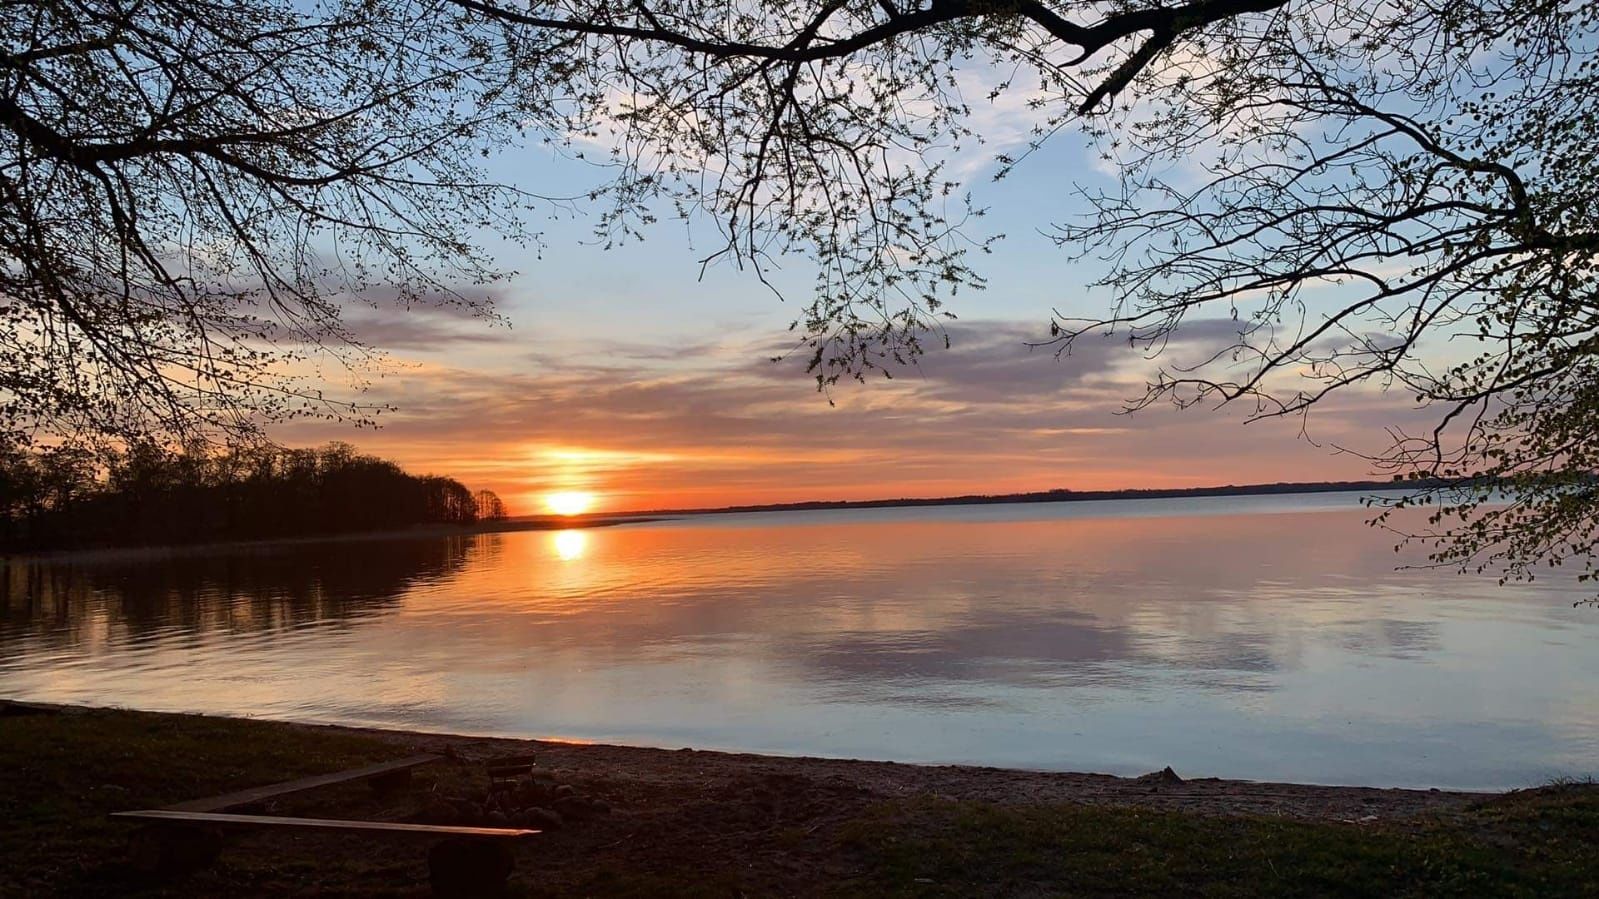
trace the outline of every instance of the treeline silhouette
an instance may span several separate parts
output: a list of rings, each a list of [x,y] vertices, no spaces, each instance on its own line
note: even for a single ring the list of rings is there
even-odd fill
[[[32,450],[14,445],[0,446],[0,548],[16,550],[162,544],[283,537],[400,529],[429,524],[463,525],[505,516],[503,503],[489,491],[472,492],[454,478],[410,475],[393,462],[360,453],[345,442],[312,449],[253,447],[222,452],[176,451],[149,442],[117,450],[95,452],[73,444]]]

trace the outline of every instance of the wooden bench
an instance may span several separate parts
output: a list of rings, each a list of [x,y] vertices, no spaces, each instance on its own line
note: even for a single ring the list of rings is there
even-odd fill
[[[364,779],[380,790],[393,788],[416,767],[437,760],[439,756],[423,755],[173,804],[164,808],[112,813],[111,817],[147,825],[135,835],[132,847],[135,865],[151,872],[181,873],[213,863],[222,846],[220,829],[241,827],[366,834],[374,836],[423,838],[435,842],[428,855],[430,879],[435,893],[442,896],[490,896],[502,892],[513,865],[509,843],[539,834],[539,830],[471,827],[227,813],[222,810],[262,805],[266,800],[311,789]]]
[[[515,783],[518,779],[531,774],[535,768],[536,755],[527,755],[502,757],[489,759],[484,762],[491,789],[502,788]]]

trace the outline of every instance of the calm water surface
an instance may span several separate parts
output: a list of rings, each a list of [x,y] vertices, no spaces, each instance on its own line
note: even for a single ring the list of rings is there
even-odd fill
[[[140,554],[7,563],[0,571],[0,696],[437,730],[841,756],[1136,773],[1171,765],[1184,775],[1489,789],[1599,773],[1599,609],[1571,607],[1580,593],[1567,582],[1498,588],[1491,580],[1430,571],[1398,571],[1390,538],[1367,527],[1355,496],[1329,495],[728,515],[595,530],[346,542],[170,556]]]

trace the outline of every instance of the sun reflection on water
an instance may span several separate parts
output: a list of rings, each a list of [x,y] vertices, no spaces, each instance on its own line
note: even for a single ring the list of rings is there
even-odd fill
[[[588,534],[581,530],[566,529],[554,532],[551,538],[551,545],[556,556],[563,561],[573,561],[581,558],[587,550],[588,544]]]

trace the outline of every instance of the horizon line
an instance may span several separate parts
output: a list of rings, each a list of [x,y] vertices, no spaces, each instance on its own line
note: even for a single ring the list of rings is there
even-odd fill
[[[678,515],[857,508],[1087,501],[1172,498],[1188,496],[1265,495],[1284,493],[1345,492],[1400,489],[1406,487],[1427,488],[1448,485],[1441,479],[1395,479],[1389,480],[1287,481],[1251,484],[1234,484],[1188,487],[1077,490],[1065,488],[998,494],[964,494],[929,497],[903,497],[851,500],[805,500],[788,502],[736,504],[721,506],[658,508],[585,513],[568,517],[574,520],[642,516]],[[529,514],[514,518],[549,518],[549,515]]]

